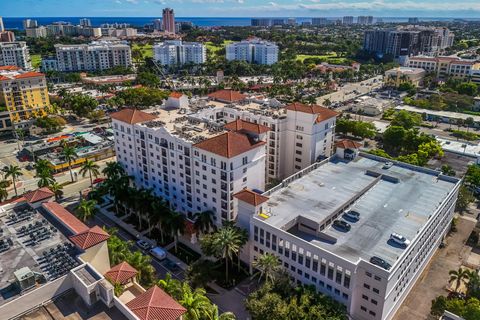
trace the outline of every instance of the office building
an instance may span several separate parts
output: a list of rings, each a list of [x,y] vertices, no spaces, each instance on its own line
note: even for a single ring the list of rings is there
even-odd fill
[[[342,20],[342,24],[346,25],[350,25],[354,23],[354,17],[352,16],[344,16]]]
[[[162,21],[163,31],[170,33],[175,34],[175,23],[174,10],[169,8],[164,8],[162,14]]]
[[[431,73],[435,74],[437,79],[445,79],[448,77],[452,77],[462,79],[468,78],[477,73],[480,68],[480,62],[473,60],[463,59],[456,57],[443,57],[415,56],[413,57],[408,57],[405,62],[405,66],[411,68],[419,68],[424,69],[427,73]]]
[[[256,102],[242,94],[231,90],[220,90],[209,95],[208,100],[191,101],[189,107],[175,108],[171,105],[153,109],[148,112],[126,109],[112,115],[115,138],[117,160],[133,178],[137,187],[152,188],[156,194],[167,200],[171,207],[192,219],[194,213],[211,209],[215,213],[217,224],[236,218],[233,209],[233,195],[246,187],[264,191],[266,182],[287,176],[308,166],[312,163],[331,154],[336,113],[321,107],[296,104],[286,107],[279,105],[272,107]]]
[[[112,320],[142,320],[163,319],[180,320],[187,310],[156,285],[147,290],[136,281],[139,272],[125,261],[112,266],[109,257],[108,240],[111,236],[99,226],[88,227],[61,205],[53,201],[54,193],[47,188],[41,188],[24,194],[18,200],[0,206],[0,210],[4,213],[0,218],[0,222],[11,227],[3,228],[4,241],[1,245],[2,255],[2,276],[0,287],[8,289],[9,295],[0,295],[0,313],[3,319],[63,319],[67,317]],[[123,289],[118,292],[114,287]]]
[[[153,29],[157,31],[159,31],[163,30],[163,24],[161,19],[155,19],[153,22]]]
[[[8,131],[17,128],[28,128],[33,119],[46,115],[50,105],[46,80],[44,74],[36,72],[26,71],[14,66],[0,67],[0,105],[4,105],[4,110],[0,110],[0,131]]]
[[[417,24],[419,23],[419,19],[416,17],[411,17],[413,18],[408,18],[408,23],[411,24]]]
[[[271,19],[265,18],[255,18],[251,19],[251,26],[262,27],[267,27],[271,26]]]
[[[36,28],[38,27],[38,23],[37,20],[30,19],[26,19],[24,20],[23,21],[23,27],[25,30],[28,29],[32,28]]]
[[[202,43],[194,42],[183,42],[180,40],[168,40],[154,45],[154,57],[161,65],[168,66],[179,66],[185,64],[202,64],[206,62],[206,47]]]
[[[91,21],[91,20],[87,18],[84,18],[80,19],[80,23],[79,21],[80,26],[85,27],[90,27],[92,26]]]
[[[2,31],[4,32],[0,32],[0,42],[15,42],[15,34],[11,31]]]
[[[341,141],[336,147],[342,149],[343,159],[335,158],[318,163],[282,181],[280,185],[262,194],[249,190],[244,190],[234,195],[237,215],[237,225],[249,231],[250,239],[241,256],[252,264],[261,254],[270,253],[276,256],[295,282],[313,286],[320,292],[329,296],[345,305],[351,318],[362,320],[391,320],[450,230],[461,179],[443,175],[436,171],[398,162],[386,166],[386,159],[359,152],[357,143]],[[406,241],[396,243],[393,239],[393,234],[400,234]]]
[[[311,26],[325,26],[329,24],[328,19],[326,18],[312,18],[311,24],[313,25]]]
[[[28,48],[26,42],[21,41],[17,42],[0,42],[0,66],[16,66],[22,69],[27,70],[32,69],[31,60]]]
[[[226,58],[228,61],[237,60],[241,60],[250,63],[262,64],[269,65],[276,63],[278,60],[278,56],[279,50],[277,45],[271,42],[266,41],[256,38],[251,38],[253,39],[243,40],[244,41],[228,44],[226,47]]]
[[[66,72],[79,71],[90,71],[110,69],[117,66],[129,67],[132,65],[131,50],[128,43],[120,41],[97,41],[89,44],[69,45],[56,44],[55,47],[58,67],[58,71]]]
[[[372,25],[373,23],[373,16],[358,16],[357,19],[357,24],[362,25]]]

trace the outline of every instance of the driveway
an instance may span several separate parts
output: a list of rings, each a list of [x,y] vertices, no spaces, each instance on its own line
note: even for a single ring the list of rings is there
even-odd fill
[[[436,297],[447,293],[445,289],[448,284],[449,277],[448,272],[451,270],[457,270],[468,257],[472,248],[464,245],[475,225],[475,221],[472,217],[477,215],[466,214],[465,216],[459,216],[457,227],[457,232],[451,234],[447,239],[447,246],[442,249],[438,249],[432,258],[429,264],[426,268],[394,317],[393,320],[413,319],[418,320],[432,319],[430,316],[431,303]]]

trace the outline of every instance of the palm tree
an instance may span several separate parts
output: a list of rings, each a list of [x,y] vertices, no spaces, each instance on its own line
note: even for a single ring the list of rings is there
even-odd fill
[[[6,180],[2,180],[1,182],[0,180],[0,203],[8,198],[8,193],[7,189],[10,184],[10,181]]]
[[[107,178],[108,179],[113,179],[113,178],[125,175],[125,172],[122,166],[117,162],[108,162],[107,161],[106,166],[102,171],[102,172]]]
[[[39,176],[41,173],[46,172],[51,173],[52,169],[49,161],[45,159],[38,159],[35,164],[34,167],[36,171],[36,175]]]
[[[58,183],[54,180],[54,181],[49,187],[49,189],[53,192],[55,196],[55,200],[58,201],[59,199],[63,194],[63,187],[62,185]]]
[[[175,252],[177,252],[178,234],[183,232],[185,228],[185,217],[184,215],[174,211],[170,211],[168,215],[165,218],[165,224],[170,230],[171,235],[174,239]]]
[[[48,187],[55,182],[55,181],[52,175],[49,171],[48,171],[45,170],[38,173],[37,178],[39,179],[37,184],[39,188],[46,187]]]
[[[228,262],[232,260],[234,255],[238,254],[241,248],[242,244],[242,237],[236,228],[231,226],[227,226],[220,229],[214,234],[213,241],[213,246],[217,254],[217,256],[225,260],[226,281],[228,284]]]
[[[466,284],[468,279],[469,279],[469,271],[466,269],[460,268],[456,271],[452,269],[449,273],[450,276],[449,283],[455,282],[455,292],[457,292],[460,287],[462,283]]]
[[[473,270],[469,272],[469,280],[467,286],[467,296],[471,297],[474,296],[478,296],[480,293],[480,277],[477,270]]]
[[[118,264],[123,261],[126,261],[131,253],[130,248],[134,243],[131,241],[124,241],[120,239],[117,235],[117,229],[112,228],[104,230],[111,235],[107,242],[109,257],[110,262],[114,265]]]
[[[227,312],[220,314],[219,315],[218,306],[214,304],[210,309],[209,313],[208,314],[208,320],[236,320],[235,314],[231,312]]]
[[[16,179],[22,175],[21,170],[18,166],[11,165],[9,166],[5,166],[2,171],[5,173],[5,178],[11,177],[12,178],[12,182],[14,187],[15,195],[18,196],[16,185]]]
[[[82,173],[82,177],[85,177],[88,172],[91,184],[91,188],[93,188],[93,175],[96,179],[100,173],[99,171],[99,167],[94,161],[87,159],[83,164],[79,172],[81,175]]]
[[[179,280],[172,278],[171,274],[167,273],[165,277],[165,279],[162,279],[158,280],[157,285],[164,290],[164,291],[175,299],[179,299],[181,296],[182,292],[181,283]]]
[[[155,280],[155,275],[156,271],[151,264],[151,257],[143,254],[139,251],[135,251],[127,256],[127,262],[138,271],[138,278],[140,282],[143,286],[150,287]]]
[[[207,210],[208,211],[198,212],[194,214],[194,225],[195,229],[202,233],[206,233],[213,229],[214,231],[216,228],[214,221],[216,217],[213,211]]]
[[[259,270],[259,283],[263,277],[268,282],[272,283],[273,282],[278,271],[280,267],[280,263],[278,259],[274,254],[266,253],[260,256],[259,256],[257,260],[253,262],[253,267]]]
[[[178,301],[183,307],[187,309],[186,313],[183,316],[185,320],[204,320],[208,314],[211,307],[211,303],[206,295],[206,291],[202,288],[198,288],[194,290],[188,285],[185,281],[182,285],[182,295]]]
[[[95,212],[95,208],[96,202],[95,200],[88,200],[82,199],[77,209],[77,211],[83,221],[87,220],[93,216]]]
[[[72,165],[72,161],[78,158],[75,148],[65,145],[62,151],[62,154],[65,160],[68,163],[68,167],[70,172],[71,178],[72,183],[74,180],[73,174],[71,166]]]
[[[164,242],[164,235],[165,231],[164,228],[164,224],[166,217],[169,213],[170,210],[165,202],[161,199],[157,197],[155,197],[153,202],[152,205],[152,212],[150,217],[151,223],[155,224],[160,232],[160,238],[162,245]]]

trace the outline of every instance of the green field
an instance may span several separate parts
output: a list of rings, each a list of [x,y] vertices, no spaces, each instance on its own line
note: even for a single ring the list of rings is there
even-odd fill
[[[132,50],[139,49],[142,51],[144,59],[145,58],[152,58],[153,56],[153,46],[150,44],[145,44],[133,43],[132,48]]]
[[[41,65],[41,55],[37,54],[33,54],[35,55],[31,55],[31,61],[33,68],[39,68]]]
[[[212,42],[206,42],[205,45],[208,50],[209,51],[214,54],[215,54],[223,48],[228,44],[232,43],[234,41],[228,40],[224,40],[224,42],[220,45],[213,44]]]
[[[340,57],[338,57],[337,53],[333,52],[323,55],[303,55],[301,54],[296,56],[296,60],[303,62],[304,62],[305,59],[311,58],[315,58],[324,60],[326,62],[333,64],[342,64],[351,62],[348,58]]]

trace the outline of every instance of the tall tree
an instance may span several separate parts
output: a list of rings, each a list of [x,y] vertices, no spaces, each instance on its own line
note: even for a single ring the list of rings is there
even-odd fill
[[[194,290],[188,285],[185,281],[182,285],[182,293],[180,298],[178,301],[183,307],[187,309],[186,313],[182,316],[187,320],[203,320],[207,318],[211,307],[211,303],[206,296],[206,291],[202,288],[198,288]]]
[[[194,214],[194,225],[195,229],[202,233],[207,233],[211,231],[216,229],[215,223],[214,222],[216,218],[216,217],[213,211],[209,210],[206,211],[198,212]]]
[[[106,166],[102,171],[102,173],[109,179],[117,178],[126,174],[123,168],[120,163],[116,162],[108,162],[107,161]]]
[[[81,199],[77,211],[80,217],[83,221],[85,221],[91,218],[95,213],[95,208],[96,204],[97,204],[95,200],[89,200]]]
[[[38,180],[37,184],[39,188],[45,187],[49,187],[51,185],[55,182],[55,180],[50,172],[46,170],[39,172],[39,174],[37,176]]]
[[[75,148],[67,145],[65,145],[62,151],[62,156],[63,154],[64,160],[68,163],[68,167],[70,172],[71,178],[72,183],[74,180],[72,169],[72,162],[76,159],[78,158]]]
[[[157,285],[164,290],[164,291],[175,299],[180,299],[180,298],[182,294],[182,286],[180,281],[176,279],[174,279],[170,273],[167,273],[164,279],[162,279],[158,280]]]
[[[225,312],[221,314],[219,314],[218,307],[217,305],[213,305],[208,313],[208,320],[236,320],[234,313],[230,312]]]
[[[93,160],[87,159],[83,164],[79,172],[82,176],[83,177],[85,177],[88,173],[91,185],[91,188],[93,188],[93,177],[97,178],[100,173],[99,171],[99,167]]]
[[[17,190],[16,183],[18,177],[22,176],[21,170],[18,166],[12,165],[8,166],[5,166],[2,171],[5,173],[5,178],[7,178],[11,177],[12,181],[14,187],[15,195],[18,196]]]
[[[8,193],[7,189],[10,184],[10,181],[6,180],[1,180],[0,183],[0,203],[8,198]]]
[[[278,272],[281,265],[279,260],[274,254],[266,253],[259,256],[256,261],[253,262],[253,267],[259,270],[259,281],[264,278],[268,282],[273,283],[274,279]]]
[[[462,284],[466,284],[468,279],[469,279],[469,271],[466,269],[460,268],[457,270],[453,270],[449,271],[450,279],[449,278],[449,283],[455,283],[455,292],[458,292],[459,289]]]
[[[63,186],[55,181],[49,186],[49,189],[53,192],[55,196],[55,200],[58,201],[63,194]]]
[[[174,211],[170,211],[165,220],[165,224],[169,229],[172,237],[174,238],[175,252],[177,252],[178,235],[184,231],[185,227],[185,217],[184,215]]]

